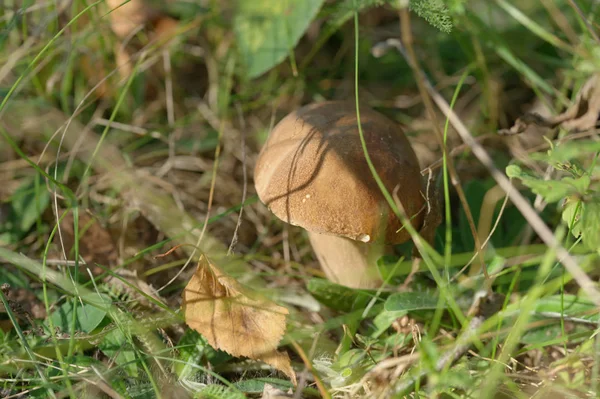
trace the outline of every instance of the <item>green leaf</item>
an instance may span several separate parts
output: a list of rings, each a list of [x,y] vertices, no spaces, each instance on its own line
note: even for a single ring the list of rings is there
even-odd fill
[[[600,151],[600,142],[588,140],[579,140],[575,141],[569,141],[554,147],[546,153],[539,152],[531,154],[531,158],[535,160],[542,160],[551,163],[565,163],[577,158],[585,157]]]
[[[210,346],[204,337],[194,330],[187,328],[177,344],[177,348],[179,352],[179,361],[174,364],[175,371],[180,380],[187,379],[191,379],[202,369],[197,366],[203,361],[208,361],[212,366],[217,366],[232,358],[232,356],[222,351],[218,351]]]
[[[586,298],[570,294],[561,295],[556,295],[540,298],[537,302],[535,308],[535,312],[550,312],[564,315],[570,317],[584,318],[590,320],[598,320],[598,314],[591,314],[596,308],[593,302]]]
[[[101,294],[92,293],[82,297],[83,305],[78,301],[68,300],[52,313],[50,317],[55,327],[59,327],[62,331],[66,332],[70,331],[73,315],[73,311],[75,307],[75,327],[77,331],[82,331],[88,334],[98,327],[106,315],[108,306],[112,303],[108,296]]]
[[[104,337],[98,346],[103,353],[118,365],[124,368],[130,376],[135,377],[138,375],[138,368],[136,364],[136,355],[130,340],[129,341],[123,332],[117,327],[107,334]]]
[[[571,232],[574,237],[579,237],[582,233],[582,229],[581,216],[583,207],[583,203],[578,200],[567,200],[565,203],[562,214],[562,219],[569,228]]]
[[[11,197],[8,211],[8,215],[5,221],[0,223],[0,233],[5,233],[3,241],[13,242],[22,238],[32,227],[48,206],[50,198],[50,195],[44,184],[42,176],[38,174],[35,178],[27,180],[17,188]]]
[[[575,342],[577,333],[583,333],[590,331],[588,326],[582,325],[575,325],[573,330],[570,330],[566,338],[563,333],[563,328],[558,321],[561,316],[588,320],[595,322],[599,321],[599,316],[596,312],[596,307],[594,303],[585,297],[569,294],[555,295],[539,298],[535,305],[534,311],[537,313],[536,319],[547,319],[547,316],[541,313],[551,313],[555,315],[556,319],[556,324],[535,328],[527,332],[519,341],[526,344],[543,345],[554,345],[559,343],[568,338],[571,343]],[[585,335],[578,338],[584,340]]]
[[[517,165],[513,164],[506,166],[506,173],[509,178],[520,178],[523,173],[522,169]]]
[[[324,0],[258,0],[252,1],[238,0],[236,12],[234,19],[234,29],[240,51],[245,62],[247,77],[254,78],[261,75],[284,60],[296,45],[321,7]]]
[[[525,333],[519,340],[520,343],[524,344],[540,346],[548,346],[561,344],[566,341],[570,344],[574,344],[589,339],[590,330],[588,326],[578,324],[574,324],[565,336],[563,333],[564,328],[558,322],[555,324],[534,328],[527,331]],[[584,334],[588,331],[588,335]]]
[[[313,278],[308,282],[307,287],[308,291],[320,302],[333,309],[345,312],[349,312],[353,310],[364,308],[372,297],[376,296],[376,291],[370,290],[359,290],[336,284],[325,279]]]
[[[430,24],[445,33],[450,33],[453,27],[452,20],[449,14],[449,11],[445,4],[440,0],[410,0],[409,9],[424,19]]]
[[[274,378],[265,377],[263,378],[257,378],[239,381],[234,384],[239,390],[246,393],[261,394],[264,390],[265,383],[272,386],[281,390],[286,391],[292,388],[293,390],[293,385],[290,381]]]
[[[330,368],[328,378],[324,378],[331,386],[336,388],[350,385],[360,380],[368,369],[373,364],[371,359],[365,350],[355,348],[344,352]]]
[[[583,240],[587,247],[595,251],[600,251],[600,201],[595,200],[590,202],[586,202],[583,207],[581,222],[581,232]]]
[[[584,195],[586,194],[590,186],[591,182],[590,176],[586,174],[578,178],[566,177],[561,180],[562,184],[567,184],[571,186],[575,189],[577,194]]]
[[[556,202],[568,196],[576,191],[573,186],[561,181],[545,180],[527,179],[522,182],[529,187],[534,193],[542,196],[544,200],[550,203]]]
[[[431,294],[426,292],[402,292],[393,294],[386,300],[384,307],[385,311],[410,311],[430,309],[435,309],[439,306],[437,296]]]
[[[233,388],[220,385],[216,385],[208,385],[195,394],[193,398],[202,399],[245,399],[246,397],[241,391],[237,391]]]
[[[546,180],[530,175],[522,170],[518,165],[509,165],[506,169],[507,175],[512,178],[517,178],[521,180],[523,184],[530,188],[534,193],[542,196],[544,200],[550,203],[556,202],[564,198],[574,194],[585,194],[588,189],[591,181],[587,175],[577,178],[566,177],[560,180]]]
[[[385,311],[380,313],[374,318],[373,323],[376,330],[369,336],[372,338],[378,338],[382,334],[389,329],[392,324],[398,319],[406,315],[407,312],[404,309],[399,311]]]

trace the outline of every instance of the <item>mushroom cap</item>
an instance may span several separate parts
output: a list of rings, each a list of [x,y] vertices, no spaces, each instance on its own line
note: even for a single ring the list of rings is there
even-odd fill
[[[361,143],[357,121],[355,105],[351,102],[331,101],[306,105],[288,115],[274,127],[259,155],[255,169],[255,186],[260,200],[281,220],[312,232],[335,235],[365,242],[383,241],[392,244],[403,243],[411,237],[392,211],[379,188],[367,164]],[[398,124],[366,106],[360,105],[360,118],[367,149],[377,172],[389,193],[396,195],[417,230],[421,227],[425,213],[425,200],[422,194],[422,182],[418,160],[408,140]]]

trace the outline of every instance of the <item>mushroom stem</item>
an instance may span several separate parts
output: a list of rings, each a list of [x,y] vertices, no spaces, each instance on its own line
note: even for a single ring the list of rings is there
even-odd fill
[[[311,232],[307,232],[313,249],[325,274],[330,281],[346,286],[354,288],[376,288],[382,285],[383,281],[376,266],[377,259],[384,253],[384,246],[376,244],[357,241],[342,237]]]

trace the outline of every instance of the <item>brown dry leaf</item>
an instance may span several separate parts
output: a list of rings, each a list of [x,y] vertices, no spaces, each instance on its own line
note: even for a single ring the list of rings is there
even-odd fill
[[[503,135],[510,135],[519,134],[525,131],[528,126],[532,124],[552,128],[560,126],[569,131],[582,131],[594,128],[598,121],[600,114],[600,73],[596,73],[589,78],[577,95],[575,103],[563,113],[553,117],[544,117],[536,113],[528,113],[517,119],[513,127],[498,131]]]
[[[119,38],[123,39],[128,36],[136,30],[143,26],[151,19],[155,12],[144,0],[131,0],[126,3],[125,0],[106,0],[107,5],[111,11],[109,15],[111,27],[113,31]]]
[[[213,347],[227,352],[236,357],[244,356],[256,360],[260,360],[283,372],[296,384],[296,379],[288,354],[276,351],[278,344],[285,333],[287,309],[276,304],[243,287],[234,279],[224,274],[203,256],[200,260],[197,269],[183,293],[183,309],[187,325],[202,334]]]
[[[166,46],[176,38],[180,22],[172,18],[164,15],[158,10],[151,6],[147,0],[131,0],[127,3],[123,0],[106,0],[107,5],[111,11],[109,17],[111,29],[120,40],[114,47],[115,61],[118,72],[122,80],[127,80],[133,71],[134,62],[133,55],[143,47],[143,43],[132,39],[139,30],[144,30],[151,41],[155,41],[160,47]]]
[[[154,21],[153,28],[153,36],[158,40],[161,45],[166,44],[170,40],[176,37],[180,25],[178,21],[170,17],[166,16],[161,16]]]

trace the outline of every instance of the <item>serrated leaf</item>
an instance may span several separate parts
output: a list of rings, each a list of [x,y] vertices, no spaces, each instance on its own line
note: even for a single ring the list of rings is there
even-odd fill
[[[574,194],[585,194],[590,184],[590,180],[587,175],[577,178],[566,177],[560,180],[544,180],[524,172],[521,168],[516,165],[509,165],[506,169],[507,175],[512,178],[517,178],[521,180],[523,184],[530,188],[534,193],[543,197],[546,202],[552,203]]]
[[[418,15],[424,19],[430,24],[445,33],[450,33],[453,26],[449,11],[446,5],[440,0],[410,0],[409,5],[409,9],[413,11]]]
[[[541,153],[539,152],[531,154],[531,158],[537,160],[541,160],[549,162],[567,162],[577,158],[585,157],[600,151],[600,142],[588,140],[578,140],[576,141],[568,141],[554,147],[546,153]]]
[[[246,75],[251,78],[258,77],[285,59],[296,45],[321,7],[324,0],[256,0],[252,1],[238,0],[234,22],[234,29],[238,45],[246,67]]]
[[[562,181],[527,179],[522,179],[523,183],[531,189],[534,193],[542,196],[546,202],[552,203],[560,200],[577,191],[572,185]]]
[[[590,187],[591,181],[590,177],[587,174],[580,177],[574,178],[570,177],[566,177],[561,180],[564,184],[571,185],[575,189],[577,193],[581,195],[585,195]]]
[[[384,307],[385,311],[405,311],[426,310],[435,309],[439,306],[437,296],[431,294],[426,292],[402,292],[393,294],[386,300]]]
[[[600,251],[600,201],[596,200],[584,204],[581,221],[581,232],[583,240],[587,247],[595,251]]]
[[[211,346],[237,357],[242,356],[265,362],[286,374],[295,385],[296,381],[289,357],[286,353],[277,351],[278,344],[285,333],[288,310],[244,287],[231,277],[224,274],[204,257],[202,257],[195,272],[183,293],[183,309],[187,325],[202,334]]]

